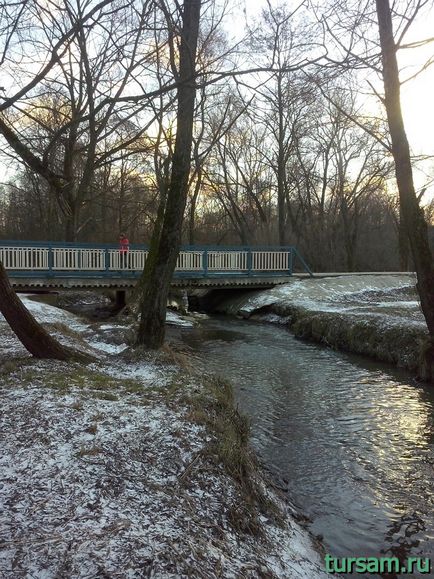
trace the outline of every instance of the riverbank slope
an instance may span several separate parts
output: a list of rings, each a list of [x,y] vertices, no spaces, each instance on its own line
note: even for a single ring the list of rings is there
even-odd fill
[[[222,292],[211,306],[213,311],[282,324],[290,328],[296,336],[322,343],[340,350],[366,355],[390,363],[417,373],[423,371],[421,367],[421,351],[428,334],[415,289],[415,279],[413,274],[391,274],[371,275],[367,274],[299,279],[293,279],[287,284],[271,289],[245,293],[235,296],[225,297]]]

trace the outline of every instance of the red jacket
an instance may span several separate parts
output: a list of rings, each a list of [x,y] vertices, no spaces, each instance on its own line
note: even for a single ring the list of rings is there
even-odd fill
[[[122,253],[123,254],[128,252],[129,248],[129,242],[128,238],[124,237],[125,238],[121,238],[119,242],[120,244],[120,253]]]

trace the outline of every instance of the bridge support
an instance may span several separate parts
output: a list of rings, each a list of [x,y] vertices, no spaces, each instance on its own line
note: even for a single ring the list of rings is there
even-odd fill
[[[115,310],[119,310],[123,309],[126,305],[126,290],[116,290],[115,295]]]

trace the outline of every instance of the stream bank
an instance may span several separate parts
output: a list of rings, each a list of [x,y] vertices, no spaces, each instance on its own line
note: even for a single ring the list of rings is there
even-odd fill
[[[231,295],[223,291],[214,291],[199,297],[199,304],[205,311],[226,314],[279,324],[288,328],[298,337],[320,343],[341,351],[364,355],[388,363],[420,375],[424,372],[421,353],[428,335],[424,319],[420,309],[415,288],[414,274],[383,274],[371,275],[339,276],[308,279],[293,279],[287,284],[266,290],[236,292]]]

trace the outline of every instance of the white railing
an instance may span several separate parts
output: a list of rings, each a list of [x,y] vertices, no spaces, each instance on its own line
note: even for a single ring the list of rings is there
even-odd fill
[[[208,251],[208,270],[213,271],[231,271],[236,270],[243,271],[248,270],[248,251]]]
[[[142,271],[144,267],[148,253],[148,251],[140,250],[130,250],[127,252],[122,254],[119,250],[113,249],[108,250],[109,262],[108,270],[113,271]]]
[[[6,269],[25,270],[44,270],[49,268],[48,262],[49,248],[19,247],[21,248],[4,247],[0,247],[0,260]]]
[[[252,271],[288,271],[290,264],[289,251],[252,251]]]
[[[203,251],[181,251],[179,254],[176,266],[176,270],[181,271],[199,271],[203,270]]]
[[[86,272],[116,272],[123,271],[138,272],[143,270],[148,254],[148,250],[131,249],[123,255],[118,249],[79,247],[64,247],[6,246],[2,247],[0,242],[0,260],[7,270],[30,271],[50,270],[54,273],[67,271]],[[180,250],[175,271],[184,272],[205,272],[217,273],[232,272],[245,273],[266,271],[290,273],[292,263],[291,256],[291,248],[282,250],[233,249],[229,250],[205,249]]]
[[[105,251],[102,249],[93,249],[57,248],[53,248],[52,251],[53,258],[52,269],[61,271],[74,270],[100,271],[105,269]]]

